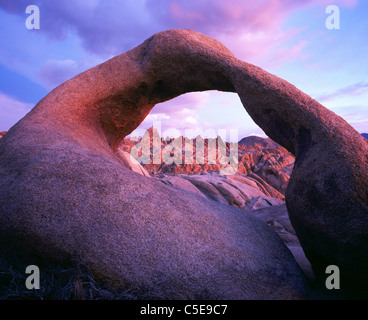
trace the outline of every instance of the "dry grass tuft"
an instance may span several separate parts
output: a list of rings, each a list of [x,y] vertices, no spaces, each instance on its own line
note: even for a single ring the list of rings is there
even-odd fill
[[[0,300],[140,300],[157,299],[160,297],[155,297],[146,290],[129,288],[118,290],[113,289],[96,280],[93,273],[87,265],[77,260],[72,261],[69,266],[65,266],[55,263],[49,263],[42,265],[38,265],[40,269],[40,290],[28,290],[25,285],[26,278],[30,275],[25,273],[26,265],[21,261],[8,256],[3,252],[0,252]]]

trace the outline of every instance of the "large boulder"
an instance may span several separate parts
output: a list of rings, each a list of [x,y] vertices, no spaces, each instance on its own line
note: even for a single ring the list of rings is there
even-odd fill
[[[264,148],[275,148],[278,146],[275,142],[268,138],[264,138],[257,136],[249,136],[242,139],[238,142],[239,146],[254,146],[254,144],[258,144],[262,146]]]
[[[367,167],[368,142],[342,119],[287,82],[260,69],[235,58],[232,53],[216,40],[191,30],[170,30],[156,34],[137,47],[78,75],[50,92],[29,114],[8,131],[0,142],[0,225],[2,233],[26,243],[28,247],[47,255],[66,259],[72,255],[80,255],[99,277],[116,286],[130,285],[143,287],[164,298],[298,298],[306,292],[304,278],[292,255],[275,233],[262,223],[242,210],[193,195],[183,193],[156,180],[136,174],[123,166],[115,153],[122,139],[143,121],[154,105],[190,91],[217,90],[237,92],[250,116],[258,123],[269,137],[296,155],[295,165],[286,194],[286,201],[291,221],[318,279],[323,279],[326,266],[332,264],[340,267],[344,287],[359,292],[368,286],[366,268],[368,264],[368,191]]]
[[[217,201],[221,203],[248,210],[276,205],[284,204],[283,196],[277,193],[281,197],[272,197],[264,188],[265,194],[261,189],[252,179],[238,174],[225,176],[214,172],[210,174],[192,175],[182,175],[170,176],[164,175],[163,177],[159,176],[161,182],[168,184],[180,189]]]
[[[122,150],[119,150],[118,149],[117,154],[120,158],[121,161],[123,165],[134,172],[148,177],[150,176],[146,169],[133,157],[132,157],[130,153],[127,152]]]
[[[272,207],[265,207],[250,211],[252,215],[260,219],[269,225],[272,229],[276,231],[277,233],[293,254],[296,260],[299,264],[303,271],[312,282],[315,280],[313,271],[310,263],[306,257],[304,252],[297,237],[294,229],[291,224],[285,204],[276,204]]]

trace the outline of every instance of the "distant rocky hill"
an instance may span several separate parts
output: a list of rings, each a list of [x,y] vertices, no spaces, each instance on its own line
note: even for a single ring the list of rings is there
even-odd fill
[[[261,145],[262,147],[269,148],[275,148],[279,145],[278,144],[269,138],[264,138],[257,136],[249,136],[242,139],[238,142],[239,146],[248,146]]]
[[[368,139],[368,133],[363,133],[361,134],[364,138]]]

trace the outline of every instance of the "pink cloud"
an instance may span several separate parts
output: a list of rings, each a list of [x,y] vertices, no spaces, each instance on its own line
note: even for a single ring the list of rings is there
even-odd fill
[[[352,8],[356,6],[357,6],[358,2],[358,0],[342,0],[338,2],[343,6],[347,7]]]
[[[309,41],[303,40],[300,41],[300,42],[293,46],[289,48],[283,47],[275,50],[275,55],[272,60],[273,60],[273,67],[278,66],[285,62],[290,62],[296,60],[306,60],[310,54],[303,52],[303,49],[309,45]]]
[[[201,13],[193,11],[186,11],[182,6],[182,5],[176,2],[171,2],[169,5],[169,12],[172,17],[176,20],[179,21],[183,21],[186,23],[196,22],[200,21],[203,23],[205,20],[205,18]]]
[[[155,106],[151,113],[159,113],[172,114],[176,112],[177,110],[182,109],[189,108],[195,110],[201,109],[208,104],[209,100],[209,92],[194,92],[192,93],[185,94],[173,99],[159,104]]]

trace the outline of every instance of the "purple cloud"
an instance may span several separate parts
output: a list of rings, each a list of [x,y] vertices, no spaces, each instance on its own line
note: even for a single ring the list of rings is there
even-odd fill
[[[324,102],[337,99],[338,98],[345,96],[359,96],[363,94],[368,92],[368,83],[366,82],[359,82],[354,84],[340,89],[334,92],[327,94],[322,95],[316,98],[319,102]]]
[[[224,38],[229,37],[239,40],[230,42],[235,48],[239,46],[239,41],[245,35],[268,34],[260,44],[264,46],[279,32],[285,17],[293,11],[312,5],[324,6],[330,3],[326,0],[310,0],[292,1],[266,0],[254,1],[234,0],[230,1],[218,0],[190,0],[186,1],[170,0],[157,0],[153,1],[145,0],[105,1],[97,0],[85,1],[79,0],[71,2],[64,0],[55,1],[35,0],[31,3],[40,6],[41,22],[41,32],[47,33],[52,39],[63,39],[70,32],[75,32],[81,40],[85,49],[101,56],[114,55],[125,51],[136,45],[154,33],[162,30],[174,28],[186,28],[196,30],[217,38]],[[3,0],[0,4],[0,8],[12,13],[25,16],[25,8],[29,4],[29,0]],[[356,0],[336,0],[335,4],[343,6],[352,6],[356,4]]]
[[[304,30],[302,25],[297,29],[284,29],[283,26],[288,16],[295,11],[318,5],[322,10],[331,2],[327,0],[263,0],[255,1],[233,0],[190,0],[186,1],[170,0],[127,0],[123,1],[81,0],[72,1],[61,0],[55,1],[35,0],[31,3],[40,6],[41,29],[37,31],[46,36],[54,43],[62,39],[77,38],[86,52],[77,57],[62,56],[51,60],[49,56],[43,60],[34,75],[46,88],[51,88],[93,65],[85,62],[87,56],[93,62],[94,58],[102,60],[126,51],[137,45],[156,32],[174,28],[186,28],[196,30],[216,38],[225,44],[239,58],[266,68],[279,65],[287,61],[308,59],[309,42],[301,37],[290,45],[290,39],[294,39]],[[186,126],[195,126],[197,120],[196,111],[204,108],[208,105],[205,94],[201,93],[193,96],[184,96],[156,107],[152,113],[152,116],[174,119],[183,119]],[[1,0],[0,9],[26,18],[25,9],[30,3],[28,0]],[[335,5],[351,7],[357,4],[357,0],[335,0]],[[183,115],[181,110],[193,110]]]
[[[39,72],[38,77],[46,88],[51,89],[80,73],[79,67],[76,61],[72,60],[48,60],[44,65],[41,71]]]

